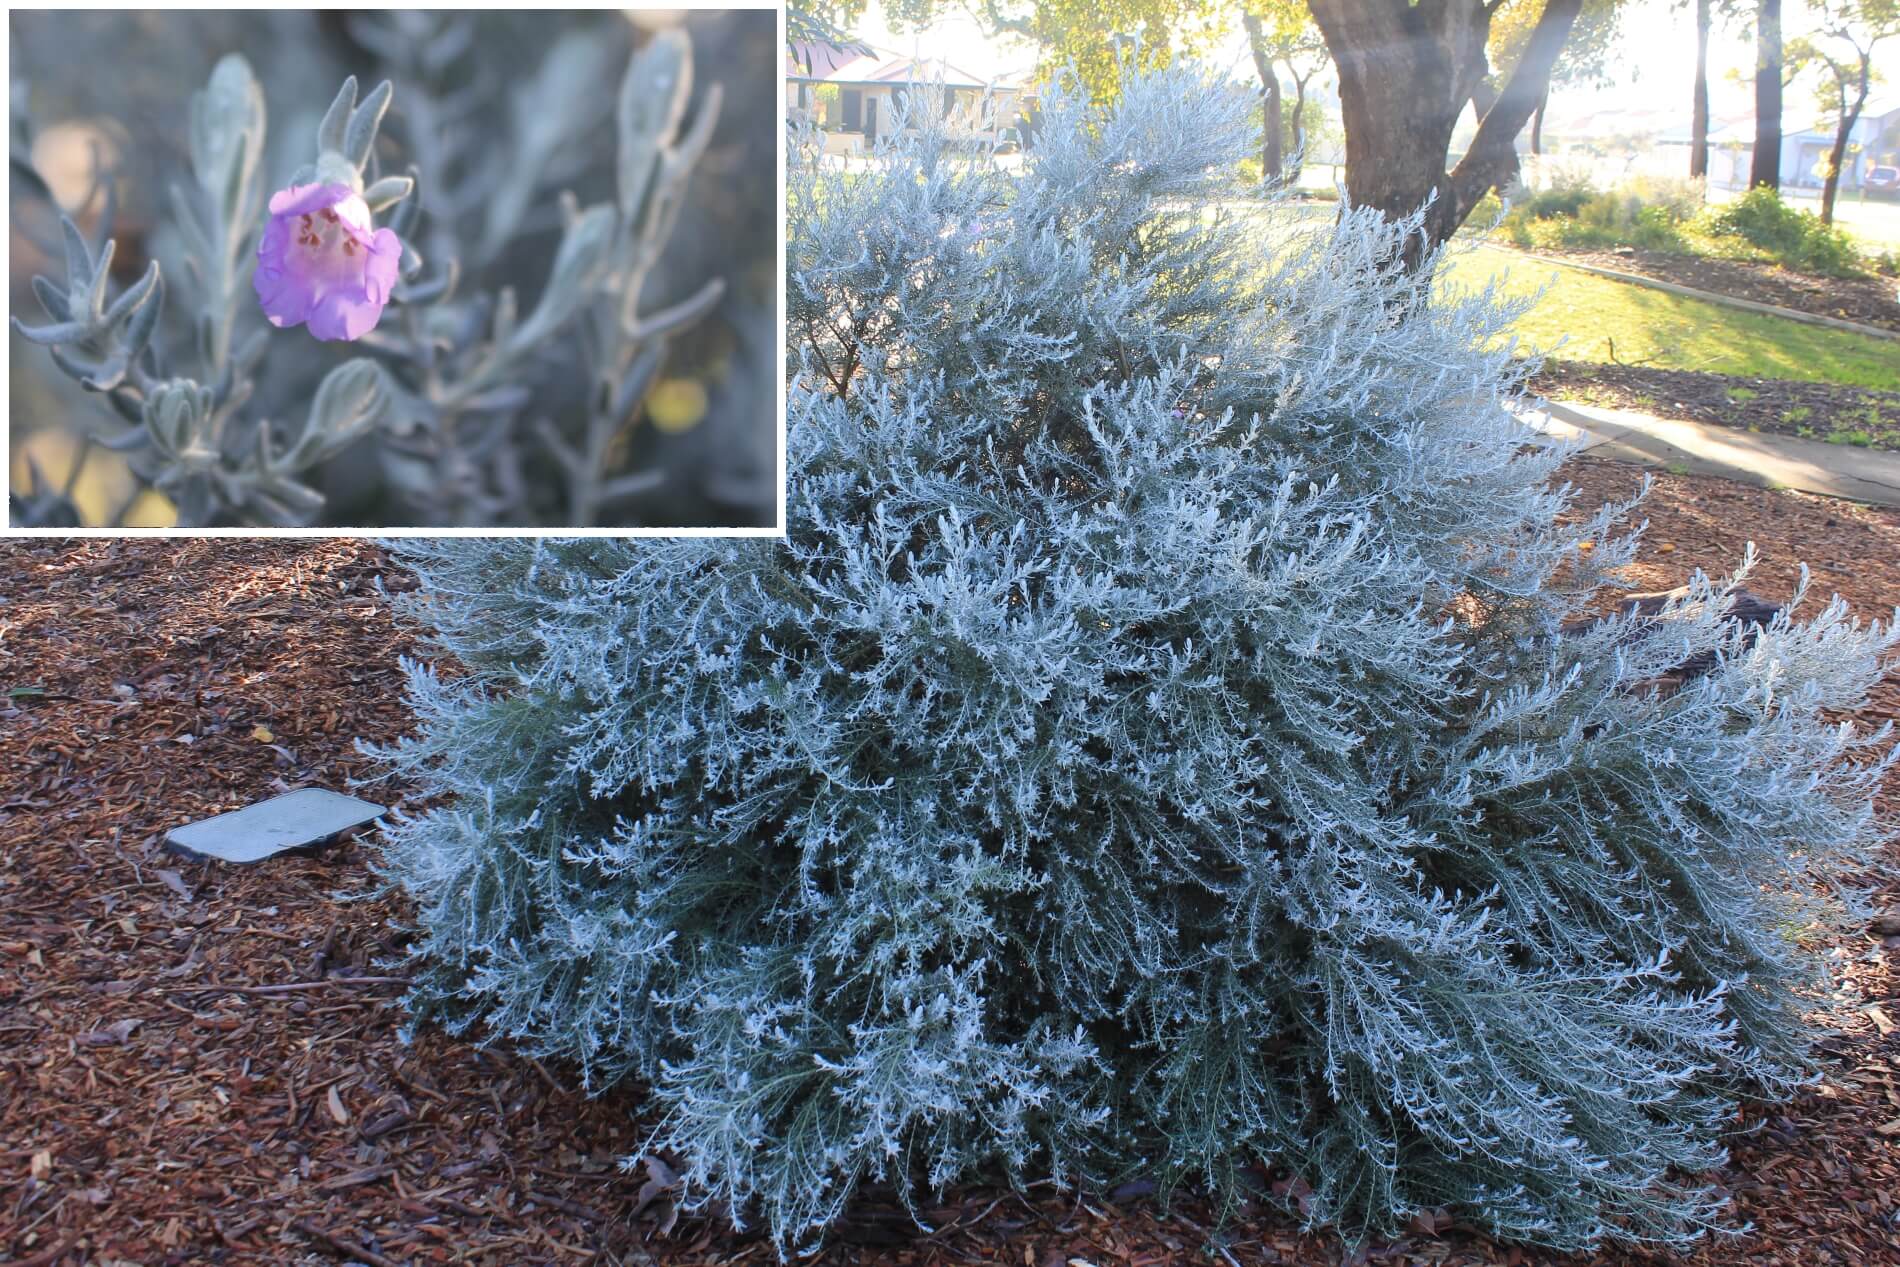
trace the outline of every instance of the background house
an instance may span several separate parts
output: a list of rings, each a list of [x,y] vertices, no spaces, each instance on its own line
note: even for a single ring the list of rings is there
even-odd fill
[[[1857,190],[1868,167],[1900,163],[1900,101],[1875,99],[1869,102],[1850,134],[1850,148],[1843,165],[1840,190]],[[1709,184],[1713,187],[1733,190],[1746,188],[1751,170],[1754,139],[1753,115],[1742,115],[1713,125],[1710,134]],[[1834,127],[1826,124],[1818,128],[1784,129],[1780,164],[1783,188],[1819,190],[1824,183],[1826,161],[1834,141]],[[1686,149],[1690,142],[1688,128],[1679,126],[1658,137],[1658,144],[1683,157],[1679,166],[1686,171]]]
[[[956,129],[968,130],[971,139],[1009,139],[1002,135],[1017,127],[1018,118],[1034,95],[1024,75],[986,82],[942,59],[912,57],[872,48],[868,52],[841,50],[823,44],[799,43],[788,49],[786,75],[787,107],[793,119],[814,119],[827,135],[826,153],[867,154],[880,136],[896,124],[901,101],[920,89],[938,101]]]

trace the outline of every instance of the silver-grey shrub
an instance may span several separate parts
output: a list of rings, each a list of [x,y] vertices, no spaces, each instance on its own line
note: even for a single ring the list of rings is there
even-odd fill
[[[1317,225],[1289,207],[1244,203],[1225,180],[1249,142],[1245,103],[1179,72],[1133,80],[1105,114],[1059,94],[1018,173],[962,150],[923,116],[864,171],[794,162],[790,199],[790,527],[786,541],[405,542],[400,553],[425,582],[414,604],[458,669],[412,668],[419,733],[389,755],[443,805],[390,833],[386,868],[417,900],[418,1010],[577,1064],[595,1089],[628,1078],[650,1087],[651,1148],[672,1154],[693,1198],[765,1225],[784,1249],[815,1239],[867,1182],[912,1195],[981,1174],[1091,1188],[1139,1175],[1235,1198],[1297,1176],[1307,1216],[1359,1238],[1440,1206],[1501,1236],[1572,1248],[1607,1238],[1677,1244],[1720,1222],[1720,1195],[1705,1181],[1741,1094],[1785,1092],[1806,1077],[1803,946],[1829,866],[1870,842],[1880,740],[1823,719],[1864,699],[1893,634],[1852,624],[1839,602],[1748,632],[1720,615],[1730,583],[1699,580],[1655,622],[1622,615],[1564,635],[1631,550],[1615,509],[1560,525],[1570,494],[1547,483],[1560,459],[1500,407],[1518,390],[1492,297],[1440,295],[1386,267],[1398,230],[1359,213]],[[1674,690],[1656,681],[1698,655],[1713,665]]]

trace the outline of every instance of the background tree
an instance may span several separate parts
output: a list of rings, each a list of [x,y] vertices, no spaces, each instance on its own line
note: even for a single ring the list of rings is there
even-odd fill
[[[1296,183],[1302,167],[1306,142],[1305,102],[1307,85],[1329,60],[1326,47],[1305,0],[1250,0],[1241,15],[1255,69],[1261,83],[1263,103],[1263,183]],[[1294,84],[1294,100],[1291,112],[1284,111],[1283,88],[1277,69],[1283,64]]]
[[[1706,179],[1708,169],[1710,114],[1708,79],[1708,51],[1712,22],[1712,0],[1695,0],[1695,15],[1697,46],[1695,79],[1692,91],[1692,117],[1690,155],[1690,177]]]
[[[1780,156],[1782,137],[1783,54],[1781,32],[1781,0],[1757,0],[1756,21],[1757,61],[1755,76],[1755,138],[1751,165],[1750,186],[1765,186],[1779,190],[1780,184]]]
[[[1346,189],[1352,201],[1398,221],[1431,201],[1418,233],[1408,237],[1402,258],[1411,269],[1428,259],[1430,247],[1447,240],[1486,193],[1515,179],[1518,171],[1515,139],[1547,93],[1550,76],[1585,0],[1547,0],[1526,34],[1514,67],[1494,94],[1487,85],[1491,72],[1487,48],[1497,7],[1476,0],[1311,0],[1311,10],[1337,66],[1346,144]],[[1479,126],[1465,154],[1447,171],[1450,139],[1467,102],[1478,104]]]
[[[1703,179],[1707,176],[1709,153],[1710,109],[1708,69],[1708,49],[1715,22],[1719,18],[1725,22],[1735,17],[1738,11],[1738,0],[1693,0],[1696,37],[1696,69],[1692,92],[1692,113],[1689,170],[1690,178]]]
[[[1143,70],[1165,67],[1177,57],[1193,57],[1213,51],[1227,34],[1232,11],[1214,0],[966,0],[967,9],[995,34],[1010,34],[1037,46],[1044,71],[1072,65],[1079,82],[1094,101],[1109,101],[1119,89],[1118,59],[1125,51]],[[925,24],[945,0],[886,0],[887,20],[894,11],[912,26]]]
[[[1332,63],[1330,56],[1315,26],[1311,35],[1312,43],[1295,49],[1282,60],[1294,84],[1294,102],[1287,118],[1292,140],[1287,157],[1287,184],[1298,183],[1314,134],[1328,130],[1325,113],[1318,104],[1307,101],[1308,84]]]
[[[1530,149],[1533,154],[1542,154],[1542,130],[1551,88],[1560,84],[1607,83],[1614,43],[1619,33],[1624,0],[1584,0],[1557,63],[1553,67],[1531,120]],[[1499,0],[1492,18],[1487,51],[1494,73],[1479,96],[1479,113],[1488,107],[1500,85],[1515,69],[1543,12],[1539,0]]]
[[[1798,72],[1813,69],[1820,73],[1818,92],[1822,108],[1835,119],[1835,137],[1827,161],[1821,205],[1822,223],[1832,224],[1841,174],[1845,167],[1850,139],[1867,101],[1873,80],[1872,55],[1876,43],[1900,33],[1900,0],[1824,0],[1818,7],[1822,26],[1818,34],[1789,44],[1786,53],[1789,68]]]
[[[796,0],[786,7],[786,42],[790,47],[817,44],[850,51],[869,52],[868,48],[850,34],[851,29],[862,19],[866,0]]]

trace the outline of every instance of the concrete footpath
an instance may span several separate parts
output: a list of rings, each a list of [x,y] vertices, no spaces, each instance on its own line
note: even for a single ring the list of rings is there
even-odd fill
[[[1900,453],[1656,417],[1644,414],[1552,401],[1522,416],[1539,432],[1578,440],[1585,455],[1694,474],[1713,475],[1765,487],[1783,487],[1890,507],[1900,507]]]

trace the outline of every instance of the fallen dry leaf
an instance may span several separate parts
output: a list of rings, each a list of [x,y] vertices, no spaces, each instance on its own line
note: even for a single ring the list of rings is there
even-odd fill
[[[94,1047],[123,1045],[143,1023],[142,1018],[126,1018],[104,1027],[80,1035],[77,1040],[80,1045]]]

